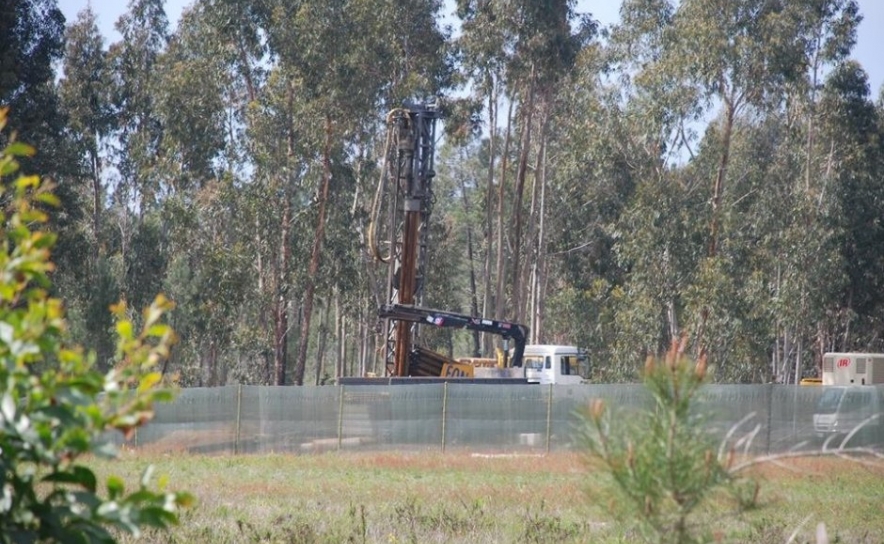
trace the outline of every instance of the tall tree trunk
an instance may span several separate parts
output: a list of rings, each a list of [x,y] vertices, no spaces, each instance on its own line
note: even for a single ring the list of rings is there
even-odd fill
[[[815,39],[816,43],[814,44],[812,57],[810,63],[811,80],[810,89],[810,94],[808,102],[806,149],[805,184],[805,193],[810,195],[812,168],[814,156],[815,136],[815,123],[817,90],[820,73],[820,51],[822,44],[822,37],[818,34]]]
[[[466,226],[467,232],[467,250],[469,266],[470,292],[471,312],[474,316],[478,315],[478,300],[477,287],[473,249],[473,245],[472,228],[468,221]],[[477,330],[472,332],[474,348],[472,357],[481,357],[481,343],[480,334]],[[464,209],[466,216],[470,218],[470,207],[467,195],[467,187],[461,177],[461,190]]]
[[[720,211],[724,180],[725,180],[729,163],[729,157],[732,133],[735,115],[735,103],[731,100],[725,100],[725,115],[722,139],[722,150],[713,187],[710,236],[708,256],[713,257],[717,256],[719,238],[720,220]]]
[[[96,266],[101,252],[100,234],[102,205],[101,198],[102,187],[101,178],[101,159],[97,152],[90,151],[91,165],[92,189],[92,203],[93,207],[92,216],[92,227],[94,240],[93,257],[93,265]]]
[[[322,244],[324,235],[329,189],[332,173],[331,167],[332,119],[328,113],[325,118],[325,144],[323,154],[323,177],[318,202],[319,210],[315,235],[304,293],[304,314],[301,329],[299,351],[295,369],[294,381],[298,385],[303,385],[303,381],[309,342],[309,334],[316,280],[320,267]]]
[[[493,239],[494,178],[495,160],[497,136],[497,86],[492,83],[492,87],[488,97],[489,123],[489,141],[487,182],[484,232],[485,250],[483,272],[483,293],[482,316],[490,315],[492,308],[492,253],[494,248]],[[489,334],[483,333],[483,353],[489,355],[493,353],[493,340]]]
[[[345,356],[344,317],[341,310],[340,299],[340,295],[337,291],[335,294],[335,319],[336,335],[338,339],[338,349],[336,353],[335,370],[335,378],[337,379],[343,376],[343,363]]]
[[[522,206],[527,168],[527,162],[531,140],[531,133],[533,117],[534,91],[535,86],[534,71],[532,66],[531,78],[529,82],[527,104],[521,109],[523,112],[522,132],[520,140],[520,155],[517,173],[515,200],[513,207],[514,228],[513,239],[512,277],[513,281],[512,307],[513,319],[520,322],[524,314],[521,303],[521,295],[523,290],[520,271],[521,262]]]
[[[501,173],[498,186],[497,215],[496,272],[495,307],[494,318],[503,319],[505,303],[504,298],[505,269],[504,264],[504,246],[505,184],[509,150],[513,105],[514,100],[510,100],[509,103],[503,153],[501,161]]]
[[[713,186],[711,205],[711,221],[709,242],[707,255],[710,259],[716,257],[718,252],[720,221],[720,211],[724,181],[727,173],[733,125],[737,106],[732,97],[726,96],[724,101],[725,107],[725,114],[722,138],[722,150]],[[707,352],[704,335],[710,312],[709,304],[704,304],[702,308],[696,341],[701,355]]]
[[[317,354],[317,359],[315,385],[320,385],[322,376],[324,356],[326,347],[328,332],[328,315],[330,314],[327,302],[320,310],[320,324]]]
[[[288,332],[289,328],[288,313],[288,274],[291,258],[291,250],[289,242],[289,232],[291,221],[291,200],[289,193],[292,179],[283,179],[283,203],[282,216],[280,224],[280,231],[278,268],[276,272],[274,311],[274,335],[273,339],[274,355],[272,384],[279,385],[285,385],[288,354]],[[294,131],[290,120],[287,135],[286,161],[292,163],[294,156]],[[294,90],[292,84],[289,84],[287,94],[289,111],[293,111]]]
[[[286,196],[283,203],[283,211],[281,223],[280,250],[280,261],[276,281],[276,293],[274,309],[274,342],[273,385],[284,385],[286,368],[288,335],[288,293],[286,277],[291,257],[291,250],[288,238],[291,210],[290,199]]]
[[[529,309],[531,318],[530,322],[532,343],[540,343],[543,337],[544,300],[546,293],[546,278],[547,262],[545,232],[546,180],[546,158],[547,130],[549,118],[548,109],[545,109],[540,138],[535,175],[535,189],[538,201],[538,209],[536,221],[532,222],[536,227],[536,249],[531,273],[532,281],[532,302]]]

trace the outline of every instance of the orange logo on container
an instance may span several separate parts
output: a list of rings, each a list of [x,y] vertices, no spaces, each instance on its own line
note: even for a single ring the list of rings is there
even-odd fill
[[[848,358],[842,358],[838,360],[837,365],[838,368],[844,368],[849,366],[850,364],[850,359]]]

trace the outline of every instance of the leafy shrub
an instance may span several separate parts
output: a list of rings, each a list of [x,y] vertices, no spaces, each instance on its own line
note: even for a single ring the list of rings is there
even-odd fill
[[[116,366],[106,374],[94,370],[94,357],[86,356],[82,348],[67,345],[62,303],[48,294],[53,266],[49,254],[57,237],[44,228],[49,218],[44,209],[58,204],[48,185],[37,176],[22,176],[9,180],[18,170],[17,157],[33,155],[34,149],[13,139],[0,153],[0,357],[0,543],[53,542],[113,542],[112,527],[135,534],[144,526],[165,528],[177,522],[177,511],[192,502],[190,494],[152,491],[148,486],[152,469],[146,471],[137,490],[128,493],[121,478],[110,477],[102,485],[83,461],[89,455],[113,456],[116,452],[106,435],[111,430],[128,435],[152,418],[152,403],[169,399],[171,393],[160,388],[161,375],[154,368],[168,353],[175,334],[161,319],[172,304],[160,296],[144,313],[143,330],[136,332],[122,305],[116,307],[118,340]],[[6,109],[0,109],[0,132],[7,126]]]

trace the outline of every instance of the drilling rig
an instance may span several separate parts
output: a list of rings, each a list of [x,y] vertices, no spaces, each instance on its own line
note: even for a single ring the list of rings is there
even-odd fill
[[[505,346],[502,366],[520,366],[529,330],[523,325],[423,307],[423,289],[427,270],[431,211],[433,202],[433,189],[436,122],[442,117],[437,104],[407,104],[402,108],[393,109],[387,116],[387,135],[384,154],[384,165],[372,205],[372,220],[369,232],[369,245],[374,258],[387,266],[386,301],[379,309],[378,314],[386,339],[384,350],[386,373],[394,377],[421,376],[472,375],[472,370],[440,354],[418,347],[419,325],[462,328],[499,335],[504,341],[513,340],[515,345],[511,359]]]

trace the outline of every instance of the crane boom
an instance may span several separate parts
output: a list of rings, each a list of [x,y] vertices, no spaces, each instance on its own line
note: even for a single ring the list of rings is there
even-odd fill
[[[499,335],[505,340],[513,340],[514,348],[511,360],[505,362],[504,366],[521,367],[528,334],[528,327],[517,323],[488,319],[480,317],[433,309],[417,307],[409,305],[394,304],[384,306],[378,311],[381,318],[393,319],[402,322],[427,324],[439,327],[447,327],[464,329],[489,333]],[[505,357],[508,357],[508,350],[504,349]]]

